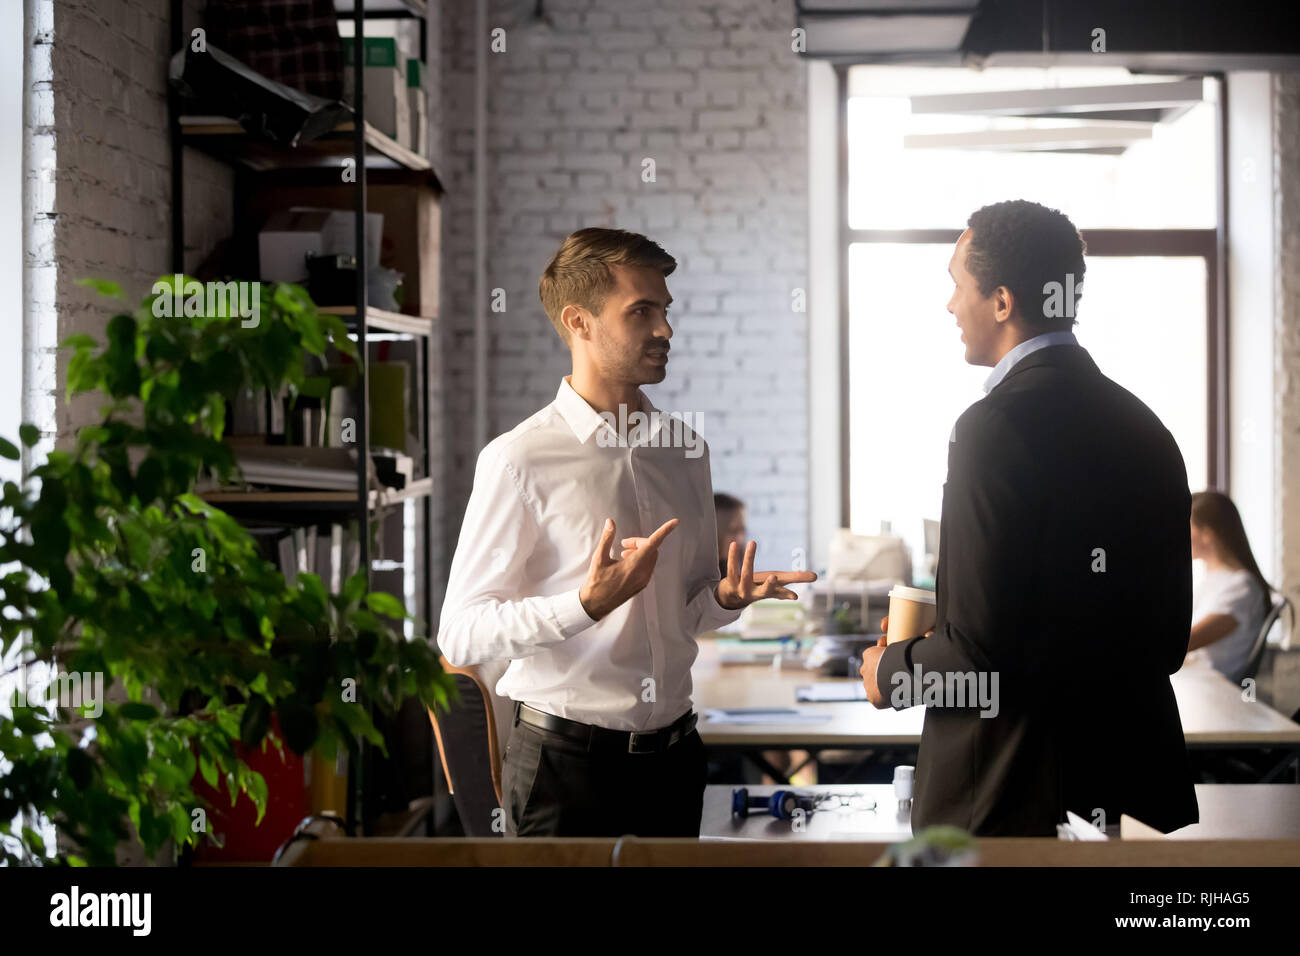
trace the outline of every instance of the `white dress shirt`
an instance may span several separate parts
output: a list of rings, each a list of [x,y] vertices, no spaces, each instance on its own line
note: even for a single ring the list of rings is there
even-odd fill
[[[1188,658],[1191,662],[1206,661],[1234,682],[1239,681],[1250,660],[1251,653],[1269,607],[1261,592],[1261,587],[1246,569],[1201,569],[1193,589],[1192,625],[1200,624],[1207,616],[1219,614],[1234,617],[1237,627],[1223,638],[1190,652]]]
[[[1078,346],[1077,338],[1071,331],[1057,331],[1040,334],[1019,343],[1005,354],[996,365],[983,386],[986,393],[995,388],[1017,363],[1030,354],[1046,347],[1066,344]]]
[[[439,649],[454,666],[510,659],[496,693],[560,717],[617,730],[646,731],[667,726],[691,708],[691,666],[697,655],[696,634],[736,621],[741,612],[721,608],[713,592],[719,580],[716,523],[707,443],[682,425],[683,447],[662,447],[678,425],[646,429],[648,437],[619,445],[616,430],[573,390],[566,376],[551,404],[488,444],[478,457],[473,487],[451,567],[438,636]],[[671,517],[680,522],[662,543],[651,580],[643,590],[598,621],[592,621],[578,598],[607,517],[615,521],[614,557],[619,556],[623,537],[647,536]],[[639,390],[645,413],[658,411]]]

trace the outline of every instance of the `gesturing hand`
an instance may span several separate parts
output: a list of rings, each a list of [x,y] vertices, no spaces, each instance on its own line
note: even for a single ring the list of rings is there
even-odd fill
[[[593,619],[599,620],[643,589],[649,581],[657,560],[659,544],[677,527],[678,519],[674,518],[667,521],[647,538],[624,539],[625,548],[618,559],[611,558],[610,551],[615,535],[615,522],[607,518],[597,549],[592,557],[588,576],[580,591],[580,600],[584,608]],[[639,546],[632,549],[626,548],[626,541],[639,541]]]
[[[733,541],[730,545],[728,553],[728,574],[720,581],[715,594],[719,605],[729,610],[737,610],[761,599],[776,598],[789,600],[797,599],[797,595],[783,586],[792,583],[807,583],[817,580],[816,573],[809,571],[771,572],[754,572],[753,567],[757,544],[752,540],[747,543],[742,563],[737,561],[738,545]]]

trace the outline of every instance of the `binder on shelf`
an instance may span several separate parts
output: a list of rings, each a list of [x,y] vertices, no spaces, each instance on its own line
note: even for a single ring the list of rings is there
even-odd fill
[[[378,447],[405,453],[407,446],[407,423],[408,401],[407,379],[408,365],[401,362],[372,362],[368,367],[370,411],[369,428],[372,448]]]

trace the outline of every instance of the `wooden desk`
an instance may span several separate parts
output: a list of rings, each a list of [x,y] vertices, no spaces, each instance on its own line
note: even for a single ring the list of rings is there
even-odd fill
[[[799,827],[754,810],[747,819],[733,818],[731,811],[732,785],[712,785],[706,788],[700,834],[702,840],[757,840],[802,841],[856,840],[872,842],[894,842],[909,838],[912,832],[909,816],[899,817],[892,785],[825,785],[791,788],[801,794],[831,795],[850,803],[846,808],[828,805],[805,816]],[[1300,784],[1197,784],[1196,789],[1201,821],[1169,834],[1172,840],[1234,840],[1275,839],[1300,840]],[[749,794],[767,796],[779,788],[768,786],[750,786]]]
[[[828,682],[814,672],[786,663],[778,670],[770,665],[721,664],[719,642],[709,635],[699,639],[700,651],[692,671],[695,706],[702,716],[698,729],[706,745],[714,752],[741,752],[771,774],[773,769],[759,756],[763,750],[798,750],[898,748],[914,750],[919,747],[925,707],[878,710],[866,702],[796,704],[795,689],[798,685]],[[1281,758],[1261,782],[1277,780],[1285,768],[1300,758],[1300,726],[1262,703],[1242,701],[1241,689],[1209,667],[1188,667],[1171,677],[1189,749],[1255,749],[1276,751]],[[728,724],[703,718],[705,710],[762,706],[796,707],[804,712],[830,714],[829,721],[815,723]],[[857,679],[840,679],[830,683],[855,684]]]
[[[729,866],[750,868],[780,866],[866,866],[879,859],[889,845],[882,841],[717,841],[674,839],[596,839],[336,838],[297,842],[280,861],[286,866],[391,866],[414,867],[449,866]],[[975,846],[983,866],[1087,866],[1091,867],[1252,866],[1294,867],[1300,864],[1300,841],[1270,840],[1197,841],[1193,840],[1078,842],[1041,839],[978,839]]]
[[[786,664],[779,670],[769,665],[721,664],[719,641],[702,637],[699,654],[692,669],[695,709],[702,715],[698,728],[706,745],[770,749],[858,748],[889,745],[918,747],[926,708],[918,707],[900,711],[878,710],[864,701],[835,703],[795,704],[795,687],[812,683],[858,684],[856,679],[826,680],[812,671]],[[714,722],[703,718],[704,710],[763,706],[796,707],[810,713],[828,713],[831,719],[823,723],[747,724]]]

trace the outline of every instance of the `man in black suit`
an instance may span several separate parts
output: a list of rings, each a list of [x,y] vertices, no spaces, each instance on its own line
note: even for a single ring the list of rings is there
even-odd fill
[[[968,364],[993,366],[984,397],[959,416],[950,439],[941,519],[936,625],[928,635],[867,649],[862,671],[869,698],[877,707],[927,704],[916,775],[913,826],[951,824],[983,836],[1051,836],[1069,809],[1100,826],[1117,825],[1123,812],[1166,832],[1197,821],[1198,812],[1176,700],[1169,679],[1185,658],[1191,611],[1190,498],[1183,459],[1169,431],[1140,400],[1104,376],[1070,331],[1085,268],[1083,240],[1065,215],[1034,203],[1012,200],[976,210],[956,245],[949,269],[956,287],[948,306],[961,330]]]

